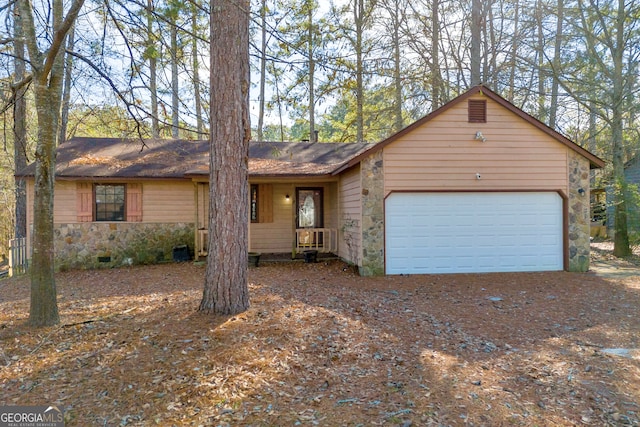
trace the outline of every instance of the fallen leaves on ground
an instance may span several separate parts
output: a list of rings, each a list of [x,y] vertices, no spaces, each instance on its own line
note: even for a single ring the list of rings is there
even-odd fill
[[[250,269],[251,309],[234,317],[208,316],[195,312],[202,294],[204,266],[190,263],[59,273],[57,277],[61,326],[33,329],[25,325],[29,308],[29,286],[27,277],[0,281],[0,405],[57,405],[64,409],[68,426],[183,425],[224,426],[349,426],[394,425],[407,426],[594,425],[639,425],[640,359],[637,352],[609,353],[604,349],[639,349],[640,276],[611,280],[588,273],[524,273],[359,277],[338,260],[318,263],[269,263]]]

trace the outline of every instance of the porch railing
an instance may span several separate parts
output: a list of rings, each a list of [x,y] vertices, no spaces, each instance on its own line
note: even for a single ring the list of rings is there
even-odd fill
[[[305,228],[303,229],[296,229],[296,251],[301,252],[305,250],[317,250],[320,252],[337,252],[337,229],[321,228]]]
[[[207,256],[208,252],[208,229],[198,229],[197,232],[197,256]]]
[[[317,250],[324,253],[330,252],[337,253],[337,230],[328,228],[305,228],[303,229],[296,229],[296,252],[301,252],[305,250]],[[197,240],[196,244],[198,256],[207,256],[208,252],[208,230],[200,228],[197,232]]]

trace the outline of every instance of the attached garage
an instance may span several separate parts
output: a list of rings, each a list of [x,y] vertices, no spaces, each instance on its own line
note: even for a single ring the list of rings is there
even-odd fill
[[[361,235],[358,263],[362,275],[551,271],[585,272],[589,270],[590,192],[590,170],[605,166],[602,160],[518,108],[484,86],[477,86],[359,155],[339,170],[359,175],[359,191],[351,191],[360,210],[343,211],[342,217],[355,219]],[[341,206],[353,206],[345,201]]]
[[[431,193],[410,192],[390,194],[385,200],[386,274],[419,274],[493,272],[553,271],[563,269],[563,200],[557,192],[443,192]]]

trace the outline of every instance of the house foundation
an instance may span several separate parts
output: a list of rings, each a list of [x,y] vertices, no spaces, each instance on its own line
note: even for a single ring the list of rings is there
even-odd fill
[[[93,222],[85,223],[56,224],[54,232],[54,246],[56,267],[61,270],[72,269],[86,269],[110,267],[138,264],[148,264],[173,261],[173,248],[186,245],[192,249],[194,238],[194,223],[107,223]]]

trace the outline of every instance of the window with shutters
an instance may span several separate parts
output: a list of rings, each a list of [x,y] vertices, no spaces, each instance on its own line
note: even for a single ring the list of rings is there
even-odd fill
[[[142,222],[142,184],[135,183],[123,184],[94,184],[80,181],[77,185],[77,218],[78,222],[118,222],[122,221],[133,222]]]
[[[487,123],[487,107],[486,100],[468,100],[468,119],[469,123]]]

